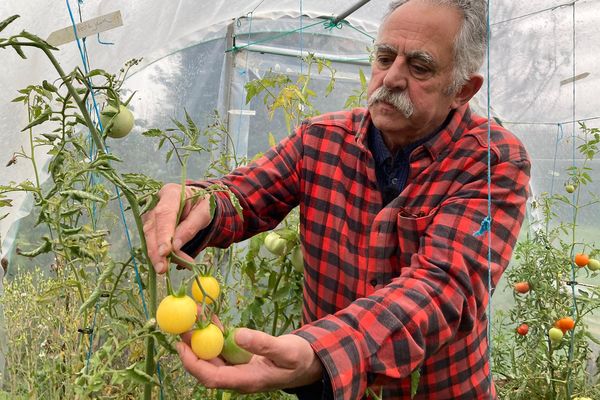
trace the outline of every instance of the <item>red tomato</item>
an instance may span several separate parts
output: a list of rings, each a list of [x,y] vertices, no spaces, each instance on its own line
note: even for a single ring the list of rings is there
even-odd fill
[[[520,325],[516,330],[519,335],[523,336],[527,335],[529,328],[527,324],[524,323]]]
[[[516,292],[523,294],[528,292],[530,290],[530,286],[528,282],[522,281],[524,282],[518,282],[514,284],[514,288]]]
[[[589,258],[586,254],[580,253],[579,253],[575,255],[574,261],[577,266],[581,267],[585,267],[589,262]]]

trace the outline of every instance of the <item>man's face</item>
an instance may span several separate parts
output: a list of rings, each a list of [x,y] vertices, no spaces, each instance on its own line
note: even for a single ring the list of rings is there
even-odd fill
[[[383,132],[386,141],[402,145],[424,137],[442,124],[451,109],[460,106],[454,95],[446,93],[453,80],[453,42],[462,22],[462,16],[459,11],[449,7],[441,7],[418,1],[411,1],[397,8],[386,20],[379,33],[376,43],[371,78],[368,88],[369,108],[375,126]],[[385,96],[385,92],[397,94],[397,106],[390,105],[395,101]]]

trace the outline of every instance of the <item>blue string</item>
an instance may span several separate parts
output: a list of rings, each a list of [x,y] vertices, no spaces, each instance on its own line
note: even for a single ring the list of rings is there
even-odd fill
[[[126,236],[132,257],[134,268],[144,312],[146,318],[150,318],[143,293],[143,287],[138,267],[136,262],[128,226],[126,222],[122,200],[118,186],[115,186],[119,203],[121,218],[123,222]],[[80,42],[74,18],[70,5],[69,0],[65,0],[71,21],[76,41],[80,54],[86,76],[89,72],[89,58],[87,53],[87,49],[85,45],[85,39],[82,40],[83,44],[83,49]],[[87,83],[90,90],[92,101],[100,131],[104,131],[101,123],[99,109],[92,86],[90,78],[88,78]],[[87,356],[86,365],[86,372],[89,365],[92,352],[93,342],[93,335],[99,304],[97,301],[90,336],[90,344]],[[160,398],[163,399],[163,387],[160,366],[157,362],[157,373],[160,385]],[[91,150],[90,159],[95,155],[95,151]],[[95,204],[92,213],[94,221],[95,218]],[[79,4],[83,4],[83,0],[79,0]],[[95,144],[91,141],[93,150]]]
[[[478,236],[491,229],[491,206],[492,202],[491,193],[491,105],[491,88],[490,65],[491,61],[490,56],[491,28],[490,19],[490,1],[487,2],[487,45],[486,49],[487,57],[487,117],[488,121],[487,128],[487,183],[488,191],[487,195],[488,205],[488,214],[481,224],[481,229],[474,234]],[[493,399],[492,392],[493,378],[492,367],[493,361],[491,356],[492,352],[492,336],[491,332],[492,326],[492,276],[491,261],[492,235],[488,233],[488,254],[487,258],[488,264],[488,305],[487,307],[488,321],[487,333],[488,345],[489,380],[490,388],[490,399]]]
[[[576,84],[574,79],[572,85],[572,166],[575,167],[576,147],[576,124],[575,120],[576,108]],[[572,56],[573,60],[572,65],[572,76],[576,76],[576,32],[575,28],[576,24],[576,16],[575,1],[572,4]],[[573,283],[571,287],[573,302],[572,311],[572,315],[576,321],[577,319],[577,301],[575,289],[575,285]],[[569,347],[568,359],[569,363],[572,363],[574,354],[574,338],[575,336],[572,331]],[[575,276],[574,249],[572,246],[571,251],[571,282],[575,282]],[[569,372],[567,384],[567,398],[572,398],[572,385],[573,385],[571,373]],[[575,207],[572,208],[573,220],[573,227],[576,223],[576,218]],[[575,201],[575,193],[573,193],[573,201]]]
[[[490,231],[491,225],[491,219],[488,214],[482,221],[479,230],[473,234],[474,236],[478,237],[489,231]]]

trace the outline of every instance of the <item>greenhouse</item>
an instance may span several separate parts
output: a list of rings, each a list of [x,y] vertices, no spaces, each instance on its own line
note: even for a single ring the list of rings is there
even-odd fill
[[[596,0],[495,0],[350,0],[145,1],[69,0],[62,2],[6,0],[0,3],[0,50],[4,72],[0,77],[0,259],[0,399],[334,399],[338,400],[387,399],[600,399],[600,197],[595,187],[600,178],[600,75],[600,2]],[[480,39],[480,48],[458,49]]]

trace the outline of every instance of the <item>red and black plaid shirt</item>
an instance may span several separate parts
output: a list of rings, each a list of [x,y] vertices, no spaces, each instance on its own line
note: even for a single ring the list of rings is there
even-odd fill
[[[377,181],[373,156],[368,149],[366,136],[371,119],[365,109],[327,114],[305,121],[296,131],[255,162],[237,170],[220,180],[236,194],[243,208],[243,221],[225,196],[218,196],[218,211],[202,245],[224,247],[275,227],[293,207],[299,205],[305,268],[303,325],[296,333],[309,341],[329,374],[335,400],[360,400],[368,387],[383,388],[384,399],[410,399],[410,374],[418,368],[421,374],[416,399],[487,399],[495,396],[489,373],[486,308],[488,304],[488,235],[491,235],[491,280],[494,286],[508,264],[523,220],[528,190],[530,164],[527,153],[519,140],[497,124],[491,126],[491,229],[486,235],[475,235],[488,213],[488,170],[487,119],[474,115],[466,104],[457,110],[444,129],[411,152],[409,179],[401,194],[384,207]]]

